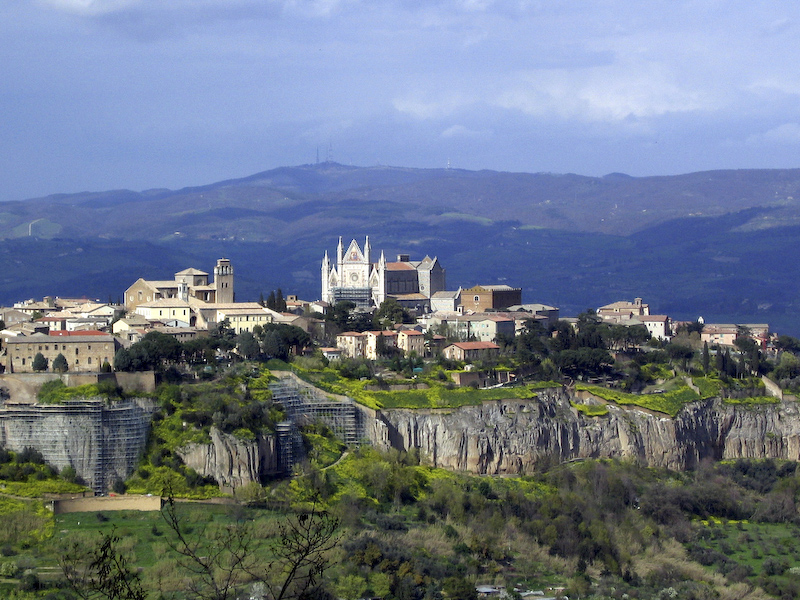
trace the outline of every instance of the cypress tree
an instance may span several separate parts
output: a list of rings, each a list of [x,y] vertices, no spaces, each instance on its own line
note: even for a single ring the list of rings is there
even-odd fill
[[[37,372],[46,371],[48,367],[48,362],[46,358],[41,353],[37,353],[34,358],[32,365],[32,369]]]
[[[54,360],[52,364],[53,371],[61,373],[68,371],[69,366],[67,360],[63,354],[59,353]]]

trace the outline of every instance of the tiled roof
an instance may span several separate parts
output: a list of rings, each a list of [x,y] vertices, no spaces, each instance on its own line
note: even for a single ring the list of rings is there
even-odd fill
[[[416,270],[412,264],[405,262],[391,262],[386,264],[387,270],[392,271],[412,271]]]
[[[198,275],[205,276],[210,275],[206,272],[202,271],[195,268],[188,268],[179,272],[175,275]]]
[[[498,345],[491,342],[481,342],[478,341],[474,342],[458,342],[451,345],[458,347],[463,350],[470,350],[493,349],[499,349]]]

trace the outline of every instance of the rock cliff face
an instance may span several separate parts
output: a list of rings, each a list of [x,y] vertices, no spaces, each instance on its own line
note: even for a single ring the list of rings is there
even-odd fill
[[[210,434],[211,444],[191,444],[180,450],[179,454],[186,464],[203,476],[212,476],[223,488],[232,489],[240,487],[250,482],[259,482],[267,476],[279,473],[278,456],[275,436],[259,436],[255,441],[243,441],[230,434],[226,434],[212,427]]]
[[[568,394],[560,390],[547,390],[534,400],[508,400],[444,411],[390,410],[380,412],[367,431],[376,447],[404,449],[418,448],[434,466],[483,474],[521,474],[532,472],[537,462],[546,459],[561,461],[583,458],[617,457],[635,460],[644,465],[679,470],[695,467],[702,459],[769,458],[800,460],[800,413],[795,402],[750,407],[725,404],[719,400],[709,400],[688,405],[674,418],[642,410],[609,406],[609,415],[601,417],[586,417],[571,407]]]
[[[25,404],[6,404],[0,411],[0,445],[18,452],[30,446],[41,452],[46,462],[60,469],[70,466],[98,493],[106,492],[116,479],[126,479],[134,469],[146,442],[153,406],[152,401],[143,398],[109,403],[100,398],[88,398],[55,405]]]

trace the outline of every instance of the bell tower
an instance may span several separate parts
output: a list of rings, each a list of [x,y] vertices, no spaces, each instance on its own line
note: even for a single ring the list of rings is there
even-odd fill
[[[233,303],[235,300],[234,287],[234,271],[230,260],[225,258],[220,258],[217,263],[214,269],[215,303]]]

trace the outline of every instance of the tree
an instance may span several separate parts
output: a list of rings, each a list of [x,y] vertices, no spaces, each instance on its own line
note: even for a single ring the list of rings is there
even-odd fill
[[[131,357],[129,352],[126,348],[120,347],[116,352],[114,358],[114,371],[128,371],[132,370],[132,362]]]
[[[67,372],[69,367],[67,360],[63,354],[59,353],[53,361],[52,365],[53,371],[60,373]]]
[[[203,600],[233,600],[240,597],[245,586],[257,588],[261,597],[271,600],[295,600],[301,598],[323,597],[318,588],[320,579],[329,564],[329,553],[339,542],[338,519],[320,509],[313,503],[305,510],[293,513],[271,530],[257,530],[249,520],[238,519],[230,525],[212,521],[197,530],[190,528],[183,522],[175,499],[169,494],[161,514],[169,530],[169,535],[165,537],[186,577],[181,597]],[[147,596],[139,574],[128,566],[127,558],[118,549],[119,536],[113,531],[102,535],[98,546],[88,547],[81,541],[72,542],[66,547],[59,562],[63,573],[75,593],[82,599],[144,600]],[[266,555],[274,557],[271,561],[263,562]]]
[[[243,520],[228,526],[214,526],[210,524],[191,536],[186,532],[173,497],[169,496],[161,514],[173,535],[169,545],[177,554],[179,563],[189,576],[187,583],[190,592],[197,598],[205,600],[227,600],[235,598],[242,585],[247,582],[258,582],[270,600],[286,600],[300,598],[314,589],[328,565],[328,554],[338,543],[338,519],[319,509],[315,503],[307,510],[287,517],[278,527],[274,537],[259,537],[249,522]],[[266,545],[272,545],[273,561],[263,565],[259,550]]]
[[[240,355],[249,360],[257,358],[260,353],[260,348],[258,342],[252,333],[248,331],[242,331],[237,337],[237,347]]]
[[[413,319],[406,309],[400,305],[395,298],[388,298],[381,303],[374,316],[373,320],[376,326],[383,329],[389,329],[396,324],[405,323],[412,323]]]
[[[48,362],[41,352],[39,352],[34,357],[32,365],[32,369],[37,372],[46,371],[48,367]]]
[[[445,579],[442,584],[442,589],[449,599],[456,600],[477,600],[478,596],[475,586],[471,583],[462,577],[451,576]]]
[[[266,331],[263,338],[263,353],[269,358],[275,358],[284,359],[288,358],[288,350],[279,332],[274,330]]]
[[[688,364],[694,355],[694,352],[692,348],[683,344],[675,342],[672,342],[667,345],[666,350],[670,358],[674,361],[679,363],[682,370],[685,371],[688,369]]]
[[[701,360],[704,373],[708,373],[710,366],[710,356],[709,349],[707,341],[704,342],[701,356]]]
[[[286,312],[287,308],[287,305],[282,292],[281,288],[278,288],[275,298],[275,310],[278,312]]]
[[[358,600],[363,597],[368,588],[366,580],[362,576],[354,574],[348,574],[339,579],[335,587],[337,597],[346,600]]]
[[[791,336],[785,335],[780,335],[774,344],[777,349],[791,352],[795,353],[800,352],[800,340]],[[0,320],[0,325],[2,322]]]
[[[98,598],[105,598],[109,600],[145,600],[147,595],[142,586],[140,574],[129,567],[126,557],[119,552],[117,548],[120,538],[113,529],[110,534],[103,534],[97,547],[87,548],[83,542],[77,541],[71,543],[61,555],[59,561],[62,572],[73,591],[82,599],[87,600]]]

